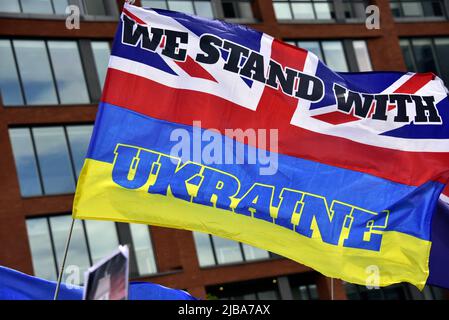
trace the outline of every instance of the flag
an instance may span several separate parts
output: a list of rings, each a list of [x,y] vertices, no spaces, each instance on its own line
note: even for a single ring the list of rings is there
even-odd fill
[[[88,153],[78,182],[73,209],[73,218],[112,220],[200,231],[231,239],[271,251],[313,268],[328,276],[363,285],[374,279],[380,287],[404,281],[423,289],[429,276],[429,259],[432,241],[431,222],[440,194],[448,178],[449,160],[449,100],[443,82],[432,73],[388,72],[340,73],[330,70],[315,54],[287,44],[247,27],[170,11],[145,9],[125,4],[114,42],[102,96]]]
[[[36,277],[31,276],[12,269],[0,266],[0,300],[53,300],[56,287],[56,282],[50,281]],[[173,289],[147,282],[131,282],[129,288],[129,300],[197,300],[186,292],[182,290]],[[58,300],[82,300],[83,296],[83,287],[61,283]]]

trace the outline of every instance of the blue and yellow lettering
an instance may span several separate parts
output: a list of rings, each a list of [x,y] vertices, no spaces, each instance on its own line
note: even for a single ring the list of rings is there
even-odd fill
[[[266,185],[255,183],[243,196],[239,201],[235,209],[235,212],[245,215],[271,222],[273,222],[273,219],[270,214],[270,209],[274,192],[274,187]]]
[[[238,179],[231,175],[220,171],[211,169],[206,167],[202,173],[202,180],[198,190],[197,196],[193,198],[193,202],[224,209],[230,210],[232,198],[238,193],[240,186]]]
[[[153,162],[157,161],[158,155],[154,153],[138,148],[122,145],[118,145],[115,150],[115,157],[112,175],[113,181],[124,188],[133,189],[137,189],[143,186],[148,180]]]

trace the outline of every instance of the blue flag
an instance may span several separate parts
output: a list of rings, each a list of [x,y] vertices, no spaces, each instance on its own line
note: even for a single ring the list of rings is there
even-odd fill
[[[15,270],[0,266],[0,300],[52,300],[56,287],[56,282],[46,280],[19,272]],[[197,300],[193,296],[182,290],[173,289],[147,282],[130,283],[129,290],[129,300]],[[83,287],[77,286],[69,286],[62,283],[60,289],[58,300],[82,300],[83,292]]]

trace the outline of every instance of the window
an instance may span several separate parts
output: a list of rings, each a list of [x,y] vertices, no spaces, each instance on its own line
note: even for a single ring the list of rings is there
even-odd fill
[[[313,52],[322,61],[333,70],[339,72],[346,72],[350,71],[354,72],[361,71],[371,71],[372,68],[366,42],[363,40],[334,40],[314,41],[306,40],[304,41],[286,41],[289,43]],[[350,56],[355,56],[355,61],[351,61],[347,58]],[[350,50],[351,55],[347,54]]]
[[[69,4],[69,0],[10,0],[6,1],[0,1],[0,12],[17,13],[44,14],[65,14],[65,9]]]
[[[212,8],[211,0],[142,0],[142,7],[146,7],[158,9],[166,9],[185,13],[189,14],[193,14],[208,18],[213,18],[214,16]]]
[[[131,233],[133,242],[136,259],[137,260],[138,274],[142,275],[154,273],[156,272],[156,264],[155,262],[152,244],[148,228],[148,226],[140,224],[130,224]]]
[[[23,105],[24,102],[21,89],[14,57],[11,45],[9,40],[0,40],[0,91],[2,99],[3,105]]]
[[[82,12],[87,15],[104,16],[116,16],[117,5],[115,0],[5,0],[0,2],[0,12],[8,13],[39,14],[53,15],[51,14],[66,15],[66,8],[70,5],[75,5],[81,8]]]
[[[158,9],[167,9],[196,15],[208,18],[215,18],[213,17],[228,19],[254,19],[251,4],[251,0],[142,0],[142,6]],[[221,6],[221,8],[217,8],[217,6]]]
[[[208,299],[213,300],[219,299],[222,300],[276,300],[280,299],[280,295],[278,286],[278,282],[276,278],[267,278],[263,279],[253,280],[243,282],[229,283],[207,287],[206,290]]]
[[[403,54],[407,69],[413,72],[433,72],[442,78],[446,85],[449,83],[449,61],[447,58],[449,54],[449,38],[423,38],[401,39],[400,44]]]
[[[365,13],[366,1],[362,0],[345,0],[341,1],[329,0],[273,0],[273,5],[276,17],[279,20],[331,20],[335,19],[340,20],[357,18],[357,19],[365,18]]]
[[[131,248],[137,258],[138,270],[130,270],[131,274],[142,276],[156,272],[155,260],[148,227],[143,225],[122,224],[126,228],[119,228],[116,223],[109,221],[85,220],[75,220],[74,227],[67,257],[66,265],[76,265],[79,269],[81,278],[88,267],[112,253],[124,239],[132,238]],[[71,222],[71,215],[53,216],[27,219],[26,223],[33,264],[34,274],[39,277],[50,280],[56,280],[61,265],[67,237]],[[150,261],[147,268],[141,268],[139,261]]]
[[[225,264],[246,262],[251,261],[265,259],[269,259],[272,255],[267,251],[244,244],[227,239],[222,238],[199,232],[193,232],[199,263],[201,267]]]
[[[110,49],[109,42],[105,41],[91,41],[91,47],[93,54],[96,69],[99,80],[101,86],[103,88],[109,61],[110,53]]]
[[[77,42],[73,41],[11,40],[0,40],[0,52],[1,56],[0,69],[0,88],[3,98],[3,102],[5,106],[32,105],[73,104],[82,104],[91,102],[89,96]]]
[[[398,17],[404,17],[406,18],[411,17],[415,18],[424,17],[436,17],[443,18],[445,15],[445,9],[444,0],[390,0],[390,6],[393,16]]]
[[[70,126],[33,127],[29,128],[10,128],[9,133],[16,165],[17,173],[19,180],[21,195],[24,197],[59,194],[73,193],[75,189],[75,182],[80,172],[86,154],[92,131],[92,125],[74,125]]]
[[[251,1],[239,0],[221,0],[222,5],[224,17],[226,19],[236,19],[234,18],[241,19],[254,19],[254,18],[251,6]]]
[[[289,285],[291,290],[292,298],[295,300],[318,300],[319,298],[317,286],[314,282],[315,280],[315,273],[300,273],[302,274],[291,275],[287,277]]]

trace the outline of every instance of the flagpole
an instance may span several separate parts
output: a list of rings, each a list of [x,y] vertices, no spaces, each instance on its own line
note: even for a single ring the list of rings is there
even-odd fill
[[[75,219],[72,218],[71,226],[70,227],[68,237],[66,243],[64,254],[61,266],[58,277],[57,284],[54,296],[54,300],[57,300],[61,283],[65,265],[66,260],[72,234],[74,226]]]
[[[331,300],[334,300],[334,278],[330,278],[331,284]]]

